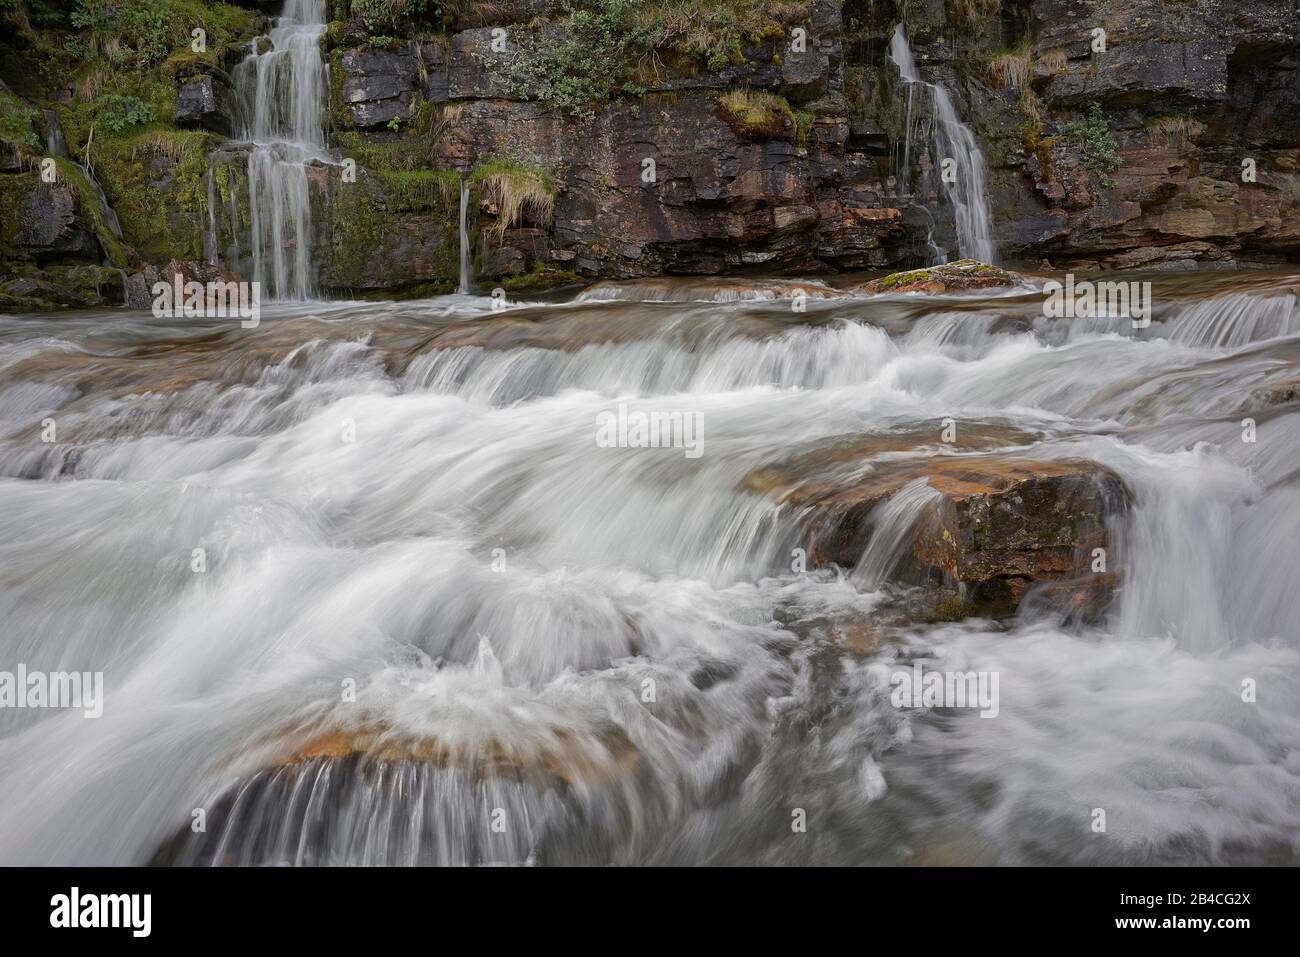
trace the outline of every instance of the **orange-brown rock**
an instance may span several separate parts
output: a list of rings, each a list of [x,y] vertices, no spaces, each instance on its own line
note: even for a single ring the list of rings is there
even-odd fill
[[[923,481],[937,494],[917,508],[894,579],[905,584],[924,584],[939,589],[933,610],[936,617],[953,617],[968,613],[1005,614],[1014,611],[1033,586],[1044,582],[1079,583],[1089,594],[1078,598],[1070,590],[1060,591],[1053,606],[1084,613],[1104,606],[1116,583],[1113,577],[1092,573],[1094,548],[1109,549],[1106,518],[1126,503],[1124,487],[1114,472],[1086,460],[1037,460],[1014,451],[965,455],[935,455],[863,463],[856,471],[829,469],[826,476],[799,478],[777,467],[755,471],[741,484],[753,493],[773,495],[799,509],[812,563],[854,567],[862,558],[875,531],[871,513],[912,482]]]
[[[625,735],[615,729],[587,738],[565,729],[555,729],[540,742],[512,745],[495,738],[469,743],[448,743],[435,737],[398,732],[380,721],[355,728],[326,728],[286,738],[287,743],[278,763],[284,765],[321,759],[339,761],[355,758],[369,762],[422,762],[440,767],[466,769],[485,776],[501,775],[535,777],[569,786],[579,782],[589,785],[635,770],[640,762],[637,753]]]

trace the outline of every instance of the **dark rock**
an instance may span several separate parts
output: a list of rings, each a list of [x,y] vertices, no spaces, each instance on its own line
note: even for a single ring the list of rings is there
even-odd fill
[[[64,183],[44,184],[33,176],[27,178],[32,186],[22,192],[15,205],[17,232],[13,239],[14,245],[23,253],[38,260],[61,258],[99,259],[100,250],[92,225],[82,209],[78,195],[71,185]]]
[[[871,448],[871,466],[827,471],[826,478],[800,477],[798,468],[780,467],[753,472],[742,485],[749,490],[774,495],[801,510],[812,562],[852,567],[862,558],[874,532],[872,512],[909,484],[922,480],[935,494],[920,506],[891,580],[929,589],[931,611],[936,617],[1013,613],[1034,585],[1050,581],[1060,590],[1053,600],[1082,610],[1108,603],[1116,580],[1091,572],[1095,548],[1110,549],[1107,519],[1127,506],[1126,492],[1118,476],[1103,467],[1086,461],[1040,461],[1005,453],[886,460],[875,458],[880,449]]]
[[[173,260],[161,266],[150,265],[126,278],[125,295],[125,306],[134,309],[150,309],[154,301],[153,285],[160,281],[172,284],[179,280],[182,285],[192,281],[206,285],[210,282],[238,282],[240,277],[223,267],[202,261],[185,261]]]
[[[224,135],[229,135],[231,130],[231,119],[226,88],[216,76],[205,74],[189,78],[181,85],[176,104],[175,121],[180,126],[202,127]]]
[[[393,119],[406,117],[409,113],[411,98],[418,85],[417,59],[408,49],[397,51],[371,50],[348,50],[338,59],[343,72],[342,97],[350,116],[351,124],[358,129],[375,129],[384,127]]]

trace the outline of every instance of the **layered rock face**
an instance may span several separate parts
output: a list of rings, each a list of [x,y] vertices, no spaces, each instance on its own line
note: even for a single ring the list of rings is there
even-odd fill
[[[1291,105],[1300,100],[1300,27],[1293,4],[1271,0],[1245,4],[1208,0],[1159,5],[1128,0],[1035,0],[1025,6],[1032,43],[1028,49],[1027,92],[1001,91],[990,96],[973,75],[964,82],[983,134],[1000,146],[1002,165],[994,186],[999,228],[1007,253],[1047,257],[1055,263],[1109,268],[1262,265],[1295,259],[1300,249],[1300,130]],[[1020,142],[1000,132],[1032,102],[1041,116],[1040,126],[1027,116],[1016,129]],[[1109,171],[1088,163],[1100,146],[1113,152]],[[1099,122],[1072,134],[1068,126],[1095,108]]]
[[[936,247],[955,250],[953,212],[940,181],[943,161],[925,135],[933,105],[901,81],[888,45],[902,20],[921,77],[948,90],[986,158],[994,237],[1002,259],[1080,268],[1265,266],[1300,257],[1300,125],[1290,108],[1300,91],[1300,31],[1290,0],[1263,0],[1244,6],[1213,0],[1156,5],[1146,0],[945,0],[807,0],[759,5],[742,33],[718,34],[713,46],[684,55],[685,28],[650,19],[655,46],[637,47],[627,38],[585,54],[590,23],[554,0],[510,5],[467,2],[373,22],[366,6],[333,3],[322,45],[330,67],[329,148],[359,168],[354,181],[326,162],[311,169],[313,262],[319,289],[328,294],[450,291],[457,284],[457,183],[470,184],[469,228],[476,275],[509,288],[604,277],[750,272],[807,273],[916,267],[934,261]],[[5,192],[34,193],[43,130],[36,107],[49,108],[67,125],[74,159],[91,149],[99,180],[122,221],[124,249],[109,249],[80,198],[53,190],[4,220],[3,255],[11,279],[53,260],[127,269],[202,258],[214,232],[223,265],[243,275],[247,263],[245,154],[228,141],[237,104],[230,75],[275,11],[275,3],[227,9],[207,53],[168,48],[135,71],[152,113],[139,128],[94,127],[95,96],[58,73],[64,65],[29,70],[41,47],[79,38],[68,26],[10,36],[2,74],[36,122],[6,134]],[[510,174],[524,169],[545,179],[547,196],[512,206]],[[581,9],[605,17],[609,4],[593,1]],[[619,81],[593,93],[604,73]],[[721,3],[731,17],[745,6]]]
[[[635,277],[664,273],[716,274],[744,269],[819,271],[889,266],[922,258],[926,233],[894,204],[889,170],[848,147],[851,132],[843,92],[843,23],[838,3],[816,0],[788,15],[789,23],[715,68],[690,70],[662,64],[637,97],[622,97],[576,117],[542,102],[546,78],[516,79],[516,60],[537,44],[564,42],[564,22],[524,25],[503,14],[497,27],[471,27],[440,41],[420,37],[386,50],[346,48],[336,53],[338,126],[355,130],[366,140],[390,140],[383,130],[400,124],[415,102],[450,104],[445,131],[433,147],[434,166],[470,175],[476,167],[502,158],[551,171],[557,193],[551,218],[505,230],[496,249],[482,251],[486,273],[521,273],[541,261],[587,276]],[[722,98],[738,88],[752,95],[755,115],[736,116]],[[359,35],[345,30],[334,34],[339,44],[357,42]]]

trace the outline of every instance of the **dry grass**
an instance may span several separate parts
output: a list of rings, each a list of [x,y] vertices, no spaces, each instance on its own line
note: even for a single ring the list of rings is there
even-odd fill
[[[972,31],[981,32],[989,25],[996,16],[1000,8],[1000,0],[946,0],[946,12],[949,23]]]
[[[988,69],[993,82],[1004,90],[1021,91],[1028,85],[1031,57],[1029,50],[1005,52],[993,57],[989,62]]]
[[[540,170],[503,161],[496,161],[485,164],[474,171],[473,178],[480,186],[486,199],[498,208],[497,220],[488,230],[500,243],[504,238],[505,231],[523,221],[526,212],[534,222],[548,223],[552,215],[555,201],[554,188],[546,174]]]
[[[113,80],[112,71],[106,67],[101,66],[92,70],[77,84],[77,98],[84,102],[92,102],[97,99],[106,84]]]
[[[1055,76],[1067,70],[1068,60],[1065,50],[1061,48],[1054,48],[1046,51],[1037,58],[1036,65],[1050,76]]]
[[[1169,115],[1154,118],[1146,124],[1145,130],[1150,142],[1170,148],[1182,148],[1193,142],[1204,131],[1204,126],[1189,116],[1181,115]]]

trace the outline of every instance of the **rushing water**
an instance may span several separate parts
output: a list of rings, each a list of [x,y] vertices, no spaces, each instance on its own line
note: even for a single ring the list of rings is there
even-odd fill
[[[964,300],[823,295],[792,311],[788,284],[636,283],[573,301],[492,311],[489,300],[459,296],[413,303],[283,305],[266,310],[260,327],[117,312],[0,320],[0,669],[104,671],[104,714],[0,708],[0,864],[244,863],[1155,863],[1295,861],[1300,824],[1300,541],[1300,405],[1263,405],[1257,394],[1300,374],[1300,317],[1292,277],[1159,280],[1155,322],[1136,333],[1124,319],[1045,320],[1036,295]],[[1120,604],[1101,626],[1071,626],[1029,609],[1014,621],[928,625],[883,617],[893,549],[928,489],[911,485],[876,513],[870,551],[849,576],[825,566],[792,571],[798,514],[741,483],[753,469],[844,437],[911,436],[932,455],[936,423],[949,415],[1043,458],[1093,458],[1118,472],[1133,497],[1122,531]],[[893,708],[888,674],[920,660],[930,667],[1000,673],[1000,714]],[[620,404],[703,416],[703,453],[599,446],[596,417]],[[1093,808],[1107,810],[1107,833],[1092,833]],[[1242,442],[1244,416],[1257,419],[1257,442]],[[1242,702],[1243,680],[1257,683],[1258,701]],[[791,831],[796,808],[807,814],[807,833]]]
[[[889,56],[899,69],[907,94],[906,127],[902,165],[902,178],[910,176],[913,133],[919,123],[929,141],[931,163],[938,166],[943,189],[953,208],[960,258],[972,258],[989,263],[996,262],[996,248],[993,239],[986,183],[987,175],[986,161],[971,130],[961,120],[947,90],[940,84],[932,84],[922,79],[907,40],[904,23],[899,23],[891,39]],[[933,114],[922,123],[913,117],[918,92],[932,104]],[[952,182],[943,176],[942,164],[946,161],[954,162]]]
[[[253,277],[270,297],[285,300],[311,299],[315,288],[311,249],[312,221],[307,166],[314,162],[331,162],[325,148],[326,93],[329,88],[328,69],[321,56],[320,43],[326,27],[324,0],[288,0],[268,37],[254,39],[248,55],[233,71],[238,136],[249,143],[248,186]]]

